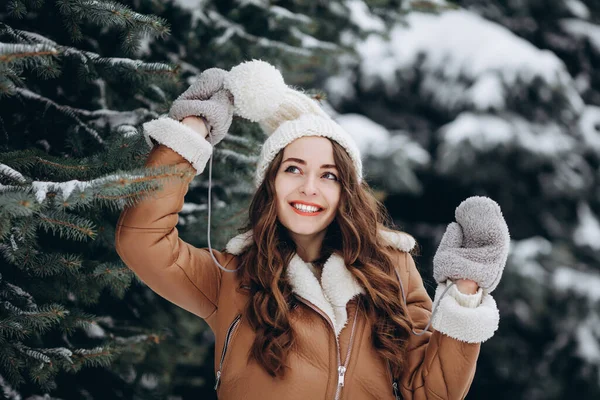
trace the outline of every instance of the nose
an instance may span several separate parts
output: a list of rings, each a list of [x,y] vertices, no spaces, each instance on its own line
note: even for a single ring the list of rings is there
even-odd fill
[[[312,175],[308,175],[305,180],[304,178],[303,184],[300,189],[302,193],[308,196],[317,194],[317,178]]]

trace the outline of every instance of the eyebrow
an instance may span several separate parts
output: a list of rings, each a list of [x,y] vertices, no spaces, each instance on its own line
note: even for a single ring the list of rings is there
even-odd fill
[[[288,162],[296,162],[302,165],[306,165],[306,163],[304,160],[297,158],[295,158],[291,157],[282,162],[282,164]],[[336,165],[334,164],[324,164],[320,167],[321,169],[330,168],[337,169]]]

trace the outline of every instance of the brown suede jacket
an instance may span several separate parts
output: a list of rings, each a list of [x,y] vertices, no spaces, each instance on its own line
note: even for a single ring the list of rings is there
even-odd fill
[[[288,279],[292,280],[299,305],[292,310],[291,324],[296,334],[297,343],[290,353],[288,362],[291,367],[283,379],[272,378],[256,362],[248,362],[247,356],[255,335],[243,316],[249,293],[238,279],[238,273],[223,273],[214,263],[208,249],[195,247],[180,239],[176,227],[191,177],[185,181],[167,183],[158,197],[146,200],[123,210],[117,224],[115,244],[118,253],[126,265],[156,293],[205,320],[216,337],[215,366],[217,393],[220,399],[266,400],[271,399],[396,399],[461,399],[465,397],[473,380],[481,342],[489,337],[459,340],[432,328],[422,336],[410,335],[406,356],[407,368],[394,384],[387,364],[374,349],[371,335],[372,325],[364,315],[356,312],[357,297],[362,291],[344,266],[331,262],[331,267],[324,266],[321,289],[317,280],[297,257],[289,267]],[[403,286],[406,290],[407,307],[416,331],[421,331],[427,324],[431,315],[432,301],[425,289],[420,275],[411,256],[396,238],[389,243],[396,248],[396,263]],[[176,165],[184,170],[195,172],[191,164],[180,155],[164,145],[157,145],[151,151],[146,165]],[[237,269],[239,252],[243,250],[233,240],[228,247],[230,251],[213,251],[219,262],[228,269]],[[326,301],[337,297],[347,307],[335,308]],[[452,312],[440,310],[443,320],[437,324],[443,326],[452,316]],[[472,309],[462,307],[461,312],[477,312],[479,307]],[[464,324],[457,328],[470,332]]]

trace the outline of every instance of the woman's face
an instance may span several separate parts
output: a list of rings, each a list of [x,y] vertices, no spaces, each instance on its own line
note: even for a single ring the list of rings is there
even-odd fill
[[[333,147],[330,141],[323,137],[309,136],[296,139],[284,148],[282,161],[275,179],[275,184],[278,219],[289,231],[292,238],[302,237],[306,239],[319,234],[324,234],[327,227],[335,218],[340,198],[341,186],[338,180],[339,174],[335,166],[333,151]]]

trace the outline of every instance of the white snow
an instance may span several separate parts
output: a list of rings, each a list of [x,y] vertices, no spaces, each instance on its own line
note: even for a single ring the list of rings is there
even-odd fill
[[[328,101],[335,105],[338,105],[345,100],[356,97],[356,91],[354,87],[357,80],[356,73],[353,68],[356,64],[356,60],[354,56],[347,54],[343,54],[338,57],[337,62],[341,67],[338,74],[329,76],[324,83],[324,88],[327,94]],[[342,43],[345,40],[350,40],[354,42],[354,36],[350,39],[342,39]],[[348,34],[342,34],[342,37],[351,35]]]
[[[150,45],[154,40],[153,36],[147,35],[143,37],[142,37],[139,42],[139,46],[137,50],[137,55],[140,56],[149,56],[150,54]]]
[[[400,77],[398,71],[410,72],[415,67],[425,72],[425,79],[421,86],[422,95],[431,96],[434,101],[450,109],[463,105],[475,105],[488,95],[493,98],[486,100],[489,106],[499,107],[503,105],[496,90],[502,86],[526,85],[539,78],[545,85],[544,89],[563,90],[572,110],[580,110],[583,106],[583,101],[572,86],[572,80],[563,62],[552,52],[536,48],[529,42],[518,37],[502,26],[465,10],[450,10],[438,15],[418,12],[410,12],[406,18],[407,24],[398,24],[393,27],[388,39],[376,34],[371,34],[356,47],[361,59],[360,69],[364,77],[361,83],[367,89],[379,83],[383,83],[389,96],[399,90]]]
[[[140,134],[140,133],[136,127],[132,125],[122,125],[118,127],[117,127],[116,131],[124,137],[134,137]]]
[[[206,25],[210,24],[210,22],[203,10],[204,10],[206,6],[207,0],[175,0],[174,2],[178,5],[183,9],[189,11],[191,14],[192,20],[192,24],[191,28],[194,29],[197,25],[198,21],[202,21]]]
[[[301,45],[303,48],[312,49],[335,50],[339,47],[336,44],[329,42],[322,41],[314,37],[303,32],[296,27],[291,27],[290,31],[293,36],[301,41]]]
[[[384,32],[386,29],[384,22],[381,18],[371,13],[367,5],[363,0],[348,0],[344,3],[350,12],[350,21],[364,31]]]
[[[328,98],[333,104],[339,104],[345,100],[354,98],[356,96],[356,92],[354,86],[355,75],[350,71],[345,71],[338,75],[332,76],[326,80],[325,86]]]
[[[192,11],[203,8],[205,6],[206,0],[175,0],[174,2],[182,8],[187,10]]]
[[[243,7],[249,5],[253,5],[261,8],[265,8],[268,7],[268,1],[266,0],[235,0],[238,5]]]
[[[181,213],[185,214],[198,211],[206,211],[208,207],[207,208],[207,204],[200,204],[184,202],[183,206],[180,212]]]
[[[8,166],[0,163],[0,174],[3,174],[12,178],[22,183],[25,183],[26,181],[25,177],[19,172]]]
[[[522,149],[533,155],[544,158],[554,159],[558,156],[567,154],[575,148],[577,144],[574,138],[564,133],[558,125],[552,124],[545,125],[535,124],[517,116],[501,116],[486,114],[477,114],[469,112],[463,112],[453,121],[440,128],[439,166],[444,170],[448,170],[460,160],[465,159],[471,162],[476,153],[487,152],[502,147],[509,148],[514,147]]]
[[[588,19],[590,16],[590,11],[588,7],[582,2],[578,0],[566,0],[564,4],[574,16],[583,19]]]
[[[82,191],[91,186],[113,183],[121,179],[137,179],[143,177],[140,175],[134,175],[126,173],[121,173],[119,174],[112,174],[89,181],[82,181],[74,180],[63,182],[41,181],[36,181],[32,182],[32,189],[35,195],[37,201],[41,203],[45,200],[48,191],[56,192],[60,194],[63,201],[67,201],[74,190]]]
[[[578,19],[564,19],[559,21],[560,26],[568,33],[578,38],[583,39],[587,39],[597,52],[600,52],[600,26],[589,22]]]
[[[543,282],[548,274],[544,268],[537,260],[538,257],[551,254],[552,246],[551,242],[544,238],[537,236],[526,239],[515,241],[511,241],[511,249],[510,254],[511,262],[507,265],[514,266],[513,272],[525,277],[527,277],[538,282]]]
[[[505,99],[506,92],[505,91],[500,78],[496,73],[487,73],[482,76],[467,90],[466,95],[472,100],[472,104],[477,110],[500,109],[504,109],[506,104]]]
[[[381,155],[386,152],[387,147],[390,137],[389,131],[381,125],[362,115],[350,113],[336,116],[336,120],[341,127],[351,135],[356,143],[363,158],[370,155]]]
[[[5,398],[9,400],[20,400],[22,399],[20,395],[17,391],[12,388],[9,383],[5,381],[2,375],[0,375],[0,387]]]
[[[70,181],[62,182],[36,181],[32,182],[32,189],[38,202],[42,203],[46,198],[48,191],[55,191],[61,194],[63,201],[67,201],[73,190],[77,189],[81,192],[91,185],[89,181],[84,181],[72,180]]]
[[[466,141],[471,146],[479,151],[488,151],[493,149],[502,144],[506,144],[514,140],[517,133],[515,128],[508,120],[492,115],[482,115],[466,112],[461,114],[452,122],[442,127],[442,143],[453,148],[464,145]]]
[[[402,0],[402,5],[401,9],[405,11],[415,11],[415,6],[419,7],[420,3],[425,3],[421,0],[404,0],[403,2]],[[442,7],[446,7],[450,4],[447,1],[443,0],[427,0],[425,5],[430,5]]]
[[[63,347],[59,347],[55,348],[45,349],[40,350],[47,354],[50,354],[57,355],[71,361],[70,359],[73,353],[70,349]]]
[[[273,5],[269,7],[269,11],[277,18],[283,19],[287,19],[306,24],[310,24],[313,20],[311,18],[303,14],[297,13],[292,12],[285,8],[278,6]]]
[[[600,107],[589,105],[587,105],[580,117],[578,124],[578,128],[583,140],[585,146],[590,147],[600,153]]]
[[[574,242],[579,246],[588,246],[594,250],[600,250],[600,223],[596,215],[592,211],[587,203],[580,203],[577,210],[579,222],[573,234]]]
[[[600,318],[595,314],[590,314],[585,321],[578,322],[578,327],[575,333],[577,344],[577,355],[589,363],[600,364]]]
[[[213,39],[216,45],[224,42],[234,35],[236,35],[243,39],[244,39],[261,47],[279,49],[295,55],[303,56],[310,56],[313,54],[310,50],[299,47],[288,45],[287,43],[256,36],[248,33],[243,26],[235,23],[213,10],[209,10],[207,14],[213,25],[218,28],[224,28],[225,32],[219,37]]]
[[[93,323],[85,324],[84,329],[88,337],[93,338],[102,338],[106,337],[106,334],[104,329],[99,325],[95,322],[91,322]]]
[[[402,158],[410,160],[417,164],[424,165],[429,163],[430,158],[428,152],[419,145],[411,140],[406,135],[398,134],[393,136],[385,127],[362,115],[350,113],[336,116],[336,120],[344,130],[350,134],[358,145],[362,159],[371,156],[378,158],[386,157],[398,152],[402,152]]]
[[[53,45],[52,47],[53,42],[48,41],[44,43],[32,44],[4,43],[0,43],[0,54],[7,55],[19,53],[51,52],[57,55],[58,51]],[[13,61],[10,57],[6,57],[7,61]]]
[[[151,390],[156,388],[157,387],[159,382],[158,378],[155,374],[145,373],[141,377],[140,381],[140,385],[146,389],[147,389]]]
[[[558,267],[554,272],[552,279],[553,285],[559,290],[567,292],[573,292],[578,295],[584,297],[591,303],[595,303],[600,301],[600,274],[596,273],[579,271],[571,268],[563,266],[564,267]]]

